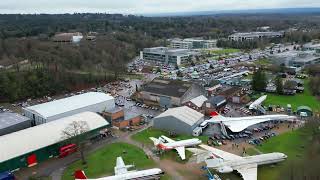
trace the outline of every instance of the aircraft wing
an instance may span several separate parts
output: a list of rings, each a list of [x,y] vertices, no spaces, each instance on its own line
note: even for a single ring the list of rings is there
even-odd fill
[[[116,164],[115,169],[114,167],[115,173],[115,175],[123,174],[127,173],[127,168],[122,158],[123,157],[117,157]]]
[[[196,161],[198,163],[204,162],[206,159],[210,158],[211,153],[209,151],[195,148],[187,148],[187,150],[193,153],[196,157],[197,158]]]
[[[282,115],[265,115],[263,116],[255,116],[231,118],[226,118],[228,119],[221,121],[233,132],[240,132],[249,127],[250,126],[260,123],[265,122],[272,120],[288,120],[296,118],[294,116]]]
[[[176,141],[172,139],[165,136],[161,136],[161,138],[165,139],[168,143],[171,143],[176,142]]]
[[[253,164],[253,165],[242,166],[241,168],[237,169],[236,169],[241,175],[243,179],[244,180],[257,180],[257,164]]]
[[[185,148],[183,147],[179,147],[175,148],[177,151],[179,155],[182,160],[185,160]]]
[[[198,146],[202,147],[201,148],[205,149],[210,152],[214,155],[219,157],[225,160],[233,160],[242,159],[242,157],[240,156],[229,153],[215,148],[202,144]]]

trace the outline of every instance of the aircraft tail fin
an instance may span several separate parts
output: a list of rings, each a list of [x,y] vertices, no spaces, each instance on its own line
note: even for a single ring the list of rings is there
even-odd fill
[[[74,176],[76,180],[80,180],[87,179],[87,178],[83,170],[77,170],[76,172],[75,170]]]
[[[156,146],[162,142],[160,140],[153,137],[149,137],[149,139],[153,141],[154,145]]]
[[[210,113],[210,117],[213,117],[221,115],[216,111],[214,111]]]

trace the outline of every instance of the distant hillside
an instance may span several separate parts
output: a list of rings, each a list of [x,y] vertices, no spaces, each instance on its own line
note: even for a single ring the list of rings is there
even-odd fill
[[[319,13],[320,15],[320,7],[316,7],[314,8],[286,8],[266,9],[262,9],[232,10],[212,11],[200,11],[188,12],[168,13],[147,14],[143,14],[144,16],[155,17],[177,16],[199,16],[214,15],[233,14],[312,14]]]

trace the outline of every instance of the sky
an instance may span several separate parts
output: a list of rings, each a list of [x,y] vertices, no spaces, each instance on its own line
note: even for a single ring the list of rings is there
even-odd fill
[[[0,14],[28,13],[48,13],[52,14],[59,13],[97,13],[95,12],[105,13],[140,14],[167,13],[183,12],[204,11],[234,10],[253,9],[285,8],[304,7],[320,7],[320,0],[0,0]]]

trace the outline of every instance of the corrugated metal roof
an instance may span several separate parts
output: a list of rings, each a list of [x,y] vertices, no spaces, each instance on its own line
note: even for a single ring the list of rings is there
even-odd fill
[[[204,117],[204,115],[186,106],[181,106],[183,107],[171,108],[166,111],[162,113],[156,117],[155,118],[163,117],[172,116],[186,123],[191,126],[192,126],[198,122],[198,121]]]
[[[198,107],[201,107],[202,106],[204,102],[208,100],[205,96],[201,95],[202,96],[199,96],[190,100],[190,102],[191,102]]]
[[[83,121],[87,122],[90,130],[100,128],[109,124],[106,120],[99,115],[95,113],[91,112],[85,112],[64,118],[54,121],[49,122],[44,124],[26,129],[9,134],[0,137],[0,163],[8,160],[25,154],[48,146],[54,144],[63,140],[62,132],[68,125],[74,121],[78,122]]]
[[[35,113],[38,114],[44,118],[47,118],[55,115],[60,114],[74,110],[89,106],[95,104],[96,104],[110,100],[114,100],[115,99],[111,96],[107,94],[98,92],[89,92],[82,94],[73,96],[66,98],[45,103],[33,106],[27,107],[25,109]]]
[[[13,126],[17,124],[19,124],[26,121],[30,121],[30,119],[29,118],[16,113],[2,112],[4,113],[0,113],[0,129],[2,129]],[[31,126],[31,123],[30,124]]]

